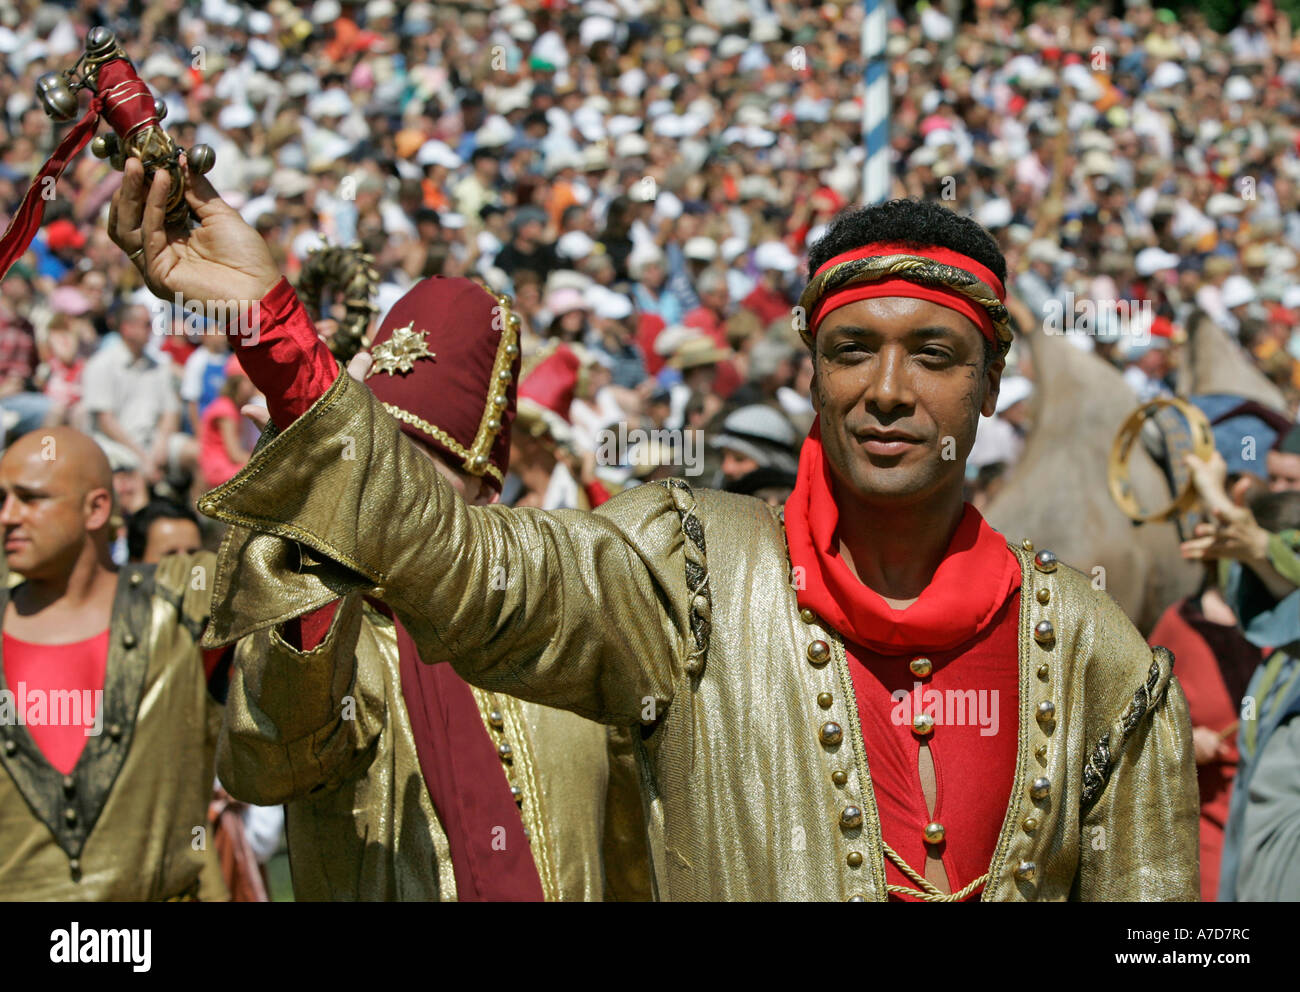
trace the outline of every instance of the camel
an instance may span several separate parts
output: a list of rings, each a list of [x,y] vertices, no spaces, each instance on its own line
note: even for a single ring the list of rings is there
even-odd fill
[[[1033,399],[1033,426],[1021,459],[984,512],[991,525],[1013,540],[1031,538],[1036,548],[1047,548],[1106,588],[1144,634],[1150,631],[1166,606],[1195,591],[1200,579],[1200,568],[1180,558],[1178,528],[1171,522],[1135,525],[1114,505],[1107,488],[1107,461],[1112,441],[1123,419],[1137,406],[1137,398],[1120,373],[1105,360],[1072,346],[1065,338],[1036,331],[1018,337],[1022,347],[1028,346],[1037,386]],[[1246,353],[1207,315],[1198,312],[1192,319],[1176,382],[1178,396],[1226,393],[1252,399],[1288,413],[1282,394],[1251,362]],[[1162,471],[1142,445],[1135,445],[1130,461],[1131,479],[1141,505],[1153,508],[1167,503],[1172,495]],[[1035,326],[1021,319],[1021,327]]]
[[[1142,632],[1148,633],[1168,604],[1194,592],[1200,580],[1200,568],[1180,558],[1178,531],[1172,522],[1135,525],[1110,498],[1107,483],[1107,461],[1111,443],[1125,417],[1138,405],[1136,396],[1119,371],[1103,359],[1070,344],[1063,336],[1034,332],[1018,340],[1029,347],[1036,384],[1032,402],[1033,425],[1022,456],[983,514],[993,527],[1014,541],[1031,539],[1036,549],[1051,549],[1061,561],[1080,570],[1114,598]],[[1131,481],[1141,505],[1153,508],[1169,503],[1170,494],[1161,469],[1141,445],[1135,445],[1130,461]]]

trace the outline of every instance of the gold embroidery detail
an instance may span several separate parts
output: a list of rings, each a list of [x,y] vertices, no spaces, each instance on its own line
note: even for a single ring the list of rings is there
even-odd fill
[[[374,363],[366,378],[380,371],[390,375],[409,372],[413,369],[415,361],[423,358],[434,359],[436,355],[429,351],[425,338],[428,331],[414,331],[414,320],[404,327],[395,329],[389,339],[371,349]]]
[[[494,321],[498,319],[502,322],[500,338],[488,385],[483,414],[472,446],[464,456],[465,470],[476,474],[491,473],[494,478],[501,479],[501,473],[487,462],[501,426],[506,407],[496,407],[495,400],[497,396],[506,397],[510,384],[509,379],[514,357],[519,352],[518,341],[519,318],[513,313],[511,298],[504,294],[493,294],[499,307],[494,309]]]
[[[384,402],[383,407],[397,419],[418,428],[436,439],[455,455],[468,462],[470,458],[467,449],[444,431],[414,414],[392,404]],[[502,473],[496,466],[489,464],[482,471],[473,474],[490,474],[499,481],[502,481]]]

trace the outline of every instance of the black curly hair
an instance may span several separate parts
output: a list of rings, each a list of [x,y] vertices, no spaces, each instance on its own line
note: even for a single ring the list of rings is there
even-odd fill
[[[808,279],[831,257],[876,242],[899,243],[916,248],[941,247],[967,255],[991,271],[1006,285],[1006,261],[994,238],[975,221],[932,201],[897,199],[843,212],[833,219],[824,235],[809,248]],[[998,343],[985,338],[985,369],[1002,353]]]

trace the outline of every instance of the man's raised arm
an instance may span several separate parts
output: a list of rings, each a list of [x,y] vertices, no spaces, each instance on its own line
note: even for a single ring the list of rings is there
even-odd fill
[[[691,662],[691,593],[687,588],[681,492],[651,485],[608,504],[599,515],[468,507],[366,387],[338,369],[291,289],[281,280],[263,240],[197,175],[186,194],[201,224],[188,232],[161,229],[168,179],[160,172],[141,206],[142,179],[130,164],[109,221],[114,239],[140,267],[151,289],[164,298],[241,300],[247,309],[258,303],[257,334],[231,337],[249,377],[265,394],[279,433],[258,448],[241,474],[200,500],[200,510],[234,525],[223,546],[213,591],[213,617],[204,643],[214,646],[311,611],[355,589],[371,589],[394,607],[428,662],[449,661],[470,682],[614,724],[657,720]]]

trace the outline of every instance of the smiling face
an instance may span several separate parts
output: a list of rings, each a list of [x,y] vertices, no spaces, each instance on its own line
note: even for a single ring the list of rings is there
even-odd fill
[[[839,495],[869,506],[913,504],[961,486],[980,415],[993,416],[1004,361],[1000,357],[984,369],[985,339],[974,323],[954,310],[929,301],[900,297],[861,300],[838,308],[825,317],[817,330],[815,368],[811,396],[821,419],[822,443]]]

